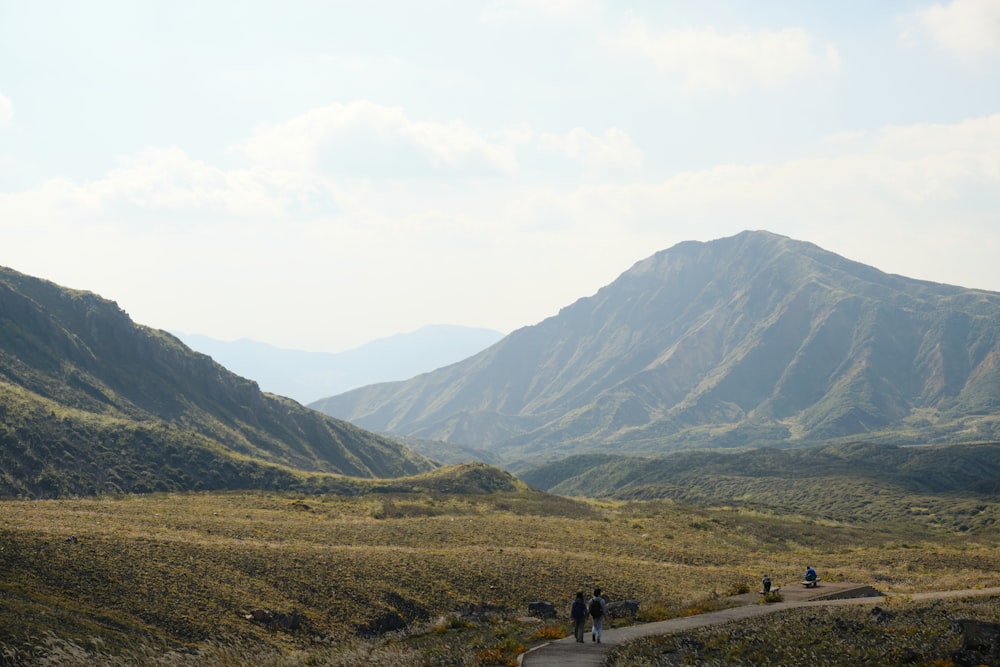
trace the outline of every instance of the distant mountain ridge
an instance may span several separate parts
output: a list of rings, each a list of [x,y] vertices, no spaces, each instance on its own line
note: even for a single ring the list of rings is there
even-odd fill
[[[655,453],[687,448],[814,444],[861,434],[882,442],[909,443],[997,440],[1000,433],[1000,294],[889,275],[803,242],[759,230],[709,242],[684,242],[641,261],[594,295],[580,299],[537,325],[522,328],[470,359],[407,381],[369,386],[318,401],[312,407],[375,431],[462,444],[491,451],[510,462],[596,451]]]
[[[308,484],[322,485],[319,477],[303,478],[301,471],[372,477],[393,477],[431,470],[435,465],[401,444],[308,409],[295,402],[261,392],[256,383],[233,374],[203,354],[195,353],[169,334],[136,324],[114,302],[0,267],[0,495],[53,496],[71,494],[227,488],[285,488]]]
[[[285,349],[247,339],[224,341],[198,334],[172,332],[193,349],[208,355],[233,372],[256,381],[265,391],[292,398],[304,404],[365,385],[406,379],[463,360],[485,349],[503,337],[501,332],[489,329],[447,325],[428,325],[415,331],[375,340],[353,349],[337,353],[324,353]]]

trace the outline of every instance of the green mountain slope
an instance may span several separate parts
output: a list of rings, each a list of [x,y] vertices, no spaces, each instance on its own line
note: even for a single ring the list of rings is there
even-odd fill
[[[232,374],[209,357],[193,352],[171,335],[133,323],[116,304],[89,293],[71,290],[6,269],[0,270],[0,494],[44,495],[161,489],[283,487],[301,471],[387,478],[429,470],[434,464],[400,444],[306,408],[290,400],[262,393],[255,383]]]
[[[703,505],[743,505],[781,512],[863,522],[921,518],[929,524],[961,529],[986,528],[996,522],[994,500],[1000,497],[1000,443],[911,447],[853,443],[798,449],[764,448],[740,452],[724,451],[684,451],[653,458],[594,455],[576,456],[520,472],[520,478],[533,487],[564,495],[645,499],[664,498]]]
[[[311,404],[319,410],[376,431],[465,444],[495,452],[509,462],[593,451],[654,453],[686,448],[810,444],[861,435],[884,442],[913,443],[988,440],[1000,438],[1000,294],[925,282],[887,274],[808,244],[765,232],[746,232],[707,243],[685,242],[642,261],[591,297],[583,298],[537,325],[520,329],[483,352],[460,363],[402,382],[373,385]]]

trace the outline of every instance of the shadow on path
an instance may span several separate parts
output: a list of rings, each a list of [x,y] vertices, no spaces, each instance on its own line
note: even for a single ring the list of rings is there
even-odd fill
[[[886,598],[870,587],[857,584],[827,583],[813,589],[789,586],[780,589],[785,601],[771,604],[756,604],[761,595],[754,593],[734,597],[739,606],[704,614],[618,628],[604,630],[601,644],[596,644],[589,640],[583,644],[577,643],[572,636],[539,646],[520,656],[519,663],[524,667],[599,667],[606,654],[619,644],[646,636],[668,634],[759,616],[788,609],[820,605],[839,606],[885,602]],[[1000,588],[907,594],[899,596],[915,600],[957,598],[985,595],[1000,595]]]

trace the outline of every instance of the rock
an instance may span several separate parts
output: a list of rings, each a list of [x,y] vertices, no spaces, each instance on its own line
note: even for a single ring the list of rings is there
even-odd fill
[[[245,619],[274,630],[294,631],[300,626],[302,617],[296,610],[290,613],[273,612],[269,610],[261,609],[255,609],[243,615]]]
[[[990,656],[1000,657],[1000,624],[972,619],[954,619],[951,623],[952,629],[962,633],[962,649],[966,651],[978,651]]]
[[[541,618],[554,618],[556,614],[555,604],[545,601],[536,601],[528,604],[528,613],[533,616]]]
[[[893,618],[893,613],[889,611],[885,610],[878,606],[877,606],[872,609],[871,614],[874,619],[878,622],[883,623],[887,622]]]
[[[391,632],[401,631],[406,629],[407,625],[405,621],[398,613],[391,611],[386,611],[369,622],[360,626],[357,631],[360,636],[371,638]]]
[[[607,605],[607,609],[608,615],[612,618],[620,618],[629,617],[634,619],[638,613],[639,605],[639,601],[634,599],[620,600],[612,602]]]
[[[289,614],[280,613],[275,616],[275,621],[278,627],[286,631],[293,631],[299,628],[302,616],[297,612],[293,612]]]

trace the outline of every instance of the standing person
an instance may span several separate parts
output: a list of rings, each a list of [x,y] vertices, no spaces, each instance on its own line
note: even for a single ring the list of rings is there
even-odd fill
[[[580,591],[576,593],[576,598],[571,605],[570,616],[574,625],[574,634],[577,642],[584,643],[585,624],[588,614],[587,604],[584,599],[584,593]]]
[[[601,594],[601,588],[595,588],[594,593],[588,604],[588,609],[589,613],[592,618],[592,641],[600,643],[603,625],[603,619],[607,610],[607,604]]]
[[[768,574],[765,574],[762,580],[763,590],[765,594],[769,593],[771,588],[771,580]]]

